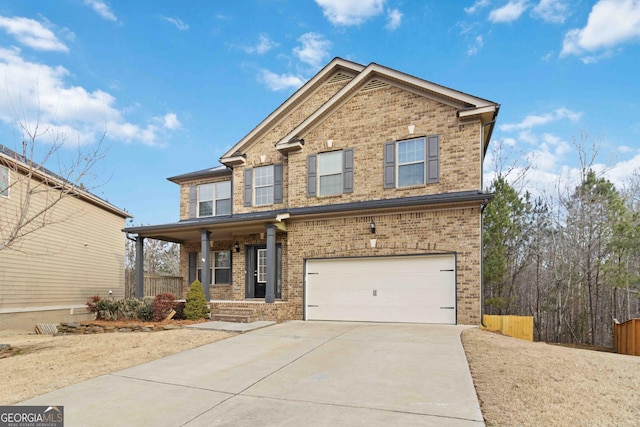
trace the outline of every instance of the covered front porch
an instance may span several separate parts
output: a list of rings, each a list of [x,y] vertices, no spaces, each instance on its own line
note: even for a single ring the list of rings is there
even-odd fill
[[[206,299],[210,302],[213,319],[243,322],[255,320],[266,320],[281,321],[293,318],[294,307],[288,301],[290,292],[282,277],[286,277],[287,230],[286,221],[288,213],[268,212],[186,220],[171,224],[135,227],[129,227],[124,230],[136,243],[135,297],[140,298],[144,297],[144,239],[156,239],[180,244],[180,273],[185,294],[190,284],[197,279],[202,283]]]

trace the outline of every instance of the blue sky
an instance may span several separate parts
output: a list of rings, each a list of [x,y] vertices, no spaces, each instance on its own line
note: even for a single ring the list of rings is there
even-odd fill
[[[507,164],[528,159],[532,167],[527,184],[534,192],[570,175],[578,164],[572,141],[584,135],[601,147],[596,166],[619,186],[640,164],[640,0],[422,0],[281,0],[225,1],[24,0],[0,3],[0,75],[4,81],[0,93],[0,143],[20,150],[20,122],[50,124],[68,136],[63,154],[73,155],[75,146],[91,147],[105,130],[110,152],[97,170],[95,193],[134,215],[136,225],[166,223],[179,220],[178,186],[165,178],[217,165],[218,158],[336,55],[365,65],[373,62],[502,104],[493,140],[494,146],[503,145]],[[45,146],[50,142],[45,134],[38,141]],[[490,158],[485,166],[490,170],[494,167]]]

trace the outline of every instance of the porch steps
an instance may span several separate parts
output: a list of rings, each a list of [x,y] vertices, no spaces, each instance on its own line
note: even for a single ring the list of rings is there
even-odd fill
[[[256,314],[252,308],[228,307],[218,307],[213,309],[211,315],[211,319],[215,321],[220,321],[240,323],[250,323],[258,320]]]

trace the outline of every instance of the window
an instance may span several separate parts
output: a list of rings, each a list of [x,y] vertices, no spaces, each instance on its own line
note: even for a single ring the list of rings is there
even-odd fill
[[[248,207],[283,203],[283,164],[282,163],[253,168],[244,168],[244,179],[243,206]]]
[[[435,183],[439,182],[439,135],[432,135],[430,136],[395,142],[389,142],[384,144],[384,188],[392,188],[403,187]]]
[[[417,185],[424,184],[425,180],[425,140],[421,138],[407,141],[398,142],[397,150],[398,154],[398,187]]]
[[[267,279],[266,271],[267,267],[267,249],[257,249],[257,283],[266,283]]]
[[[5,166],[0,165],[0,196],[9,197],[9,171],[7,167]]]
[[[210,277],[213,284],[220,285],[231,284],[231,251],[216,251],[210,253]],[[202,256],[200,252],[198,252],[198,259],[197,276],[199,281],[202,281]]]
[[[309,155],[307,158],[307,197],[337,195],[345,193],[352,193],[354,184],[354,150],[351,148],[342,150]]]
[[[230,181],[222,182],[198,185],[197,187],[198,213],[198,217],[204,217],[222,215],[231,215],[231,185]]]
[[[318,155],[318,177],[319,195],[322,196],[341,194],[343,186],[342,180],[343,164],[343,155],[342,151],[333,151],[335,152],[322,153]]]
[[[254,169],[255,206],[273,204],[274,202],[274,168],[272,164],[268,166],[258,167]]]

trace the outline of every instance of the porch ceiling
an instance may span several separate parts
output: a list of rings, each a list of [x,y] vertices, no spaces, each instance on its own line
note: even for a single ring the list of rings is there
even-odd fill
[[[143,237],[166,241],[181,243],[200,241],[201,237],[201,231],[207,231],[211,232],[211,240],[233,240],[234,236],[250,234],[265,233],[267,225],[274,222],[270,221],[260,220],[262,221],[225,224],[196,224],[190,227],[180,223],[167,225],[132,228],[124,230],[129,233],[133,233]]]

